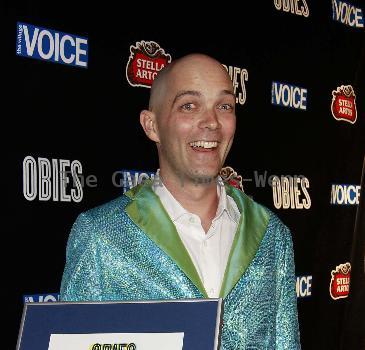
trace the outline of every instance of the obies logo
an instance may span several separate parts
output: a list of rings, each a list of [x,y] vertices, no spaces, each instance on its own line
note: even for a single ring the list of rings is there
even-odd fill
[[[272,179],[273,200],[275,208],[280,209],[309,209],[311,206],[311,199],[308,190],[310,186],[308,178],[301,176],[283,176],[279,177],[275,175]]]
[[[272,104],[275,105],[287,107],[296,109],[305,110],[307,109],[307,89],[288,84],[273,81],[272,86]]]
[[[137,350],[136,344],[134,343],[128,343],[130,344],[124,343],[109,343],[105,344],[95,343],[89,348],[92,350]]]
[[[242,191],[244,191],[243,188],[243,181],[242,176],[237,174],[237,172],[231,167],[227,166],[223,168],[222,168],[219,174],[224,182],[226,182],[229,184]]]
[[[364,28],[364,21],[362,9],[343,1],[336,0],[332,0],[332,4],[333,20],[337,21],[348,26],[356,28]]]
[[[332,92],[332,98],[331,111],[333,116],[336,120],[340,120],[348,122],[352,124],[356,123],[357,117],[357,112],[355,100],[356,97],[354,91],[353,87],[350,85],[342,85]]]
[[[17,55],[36,59],[49,61],[79,67],[87,68],[88,60],[88,39],[65,33],[43,28],[28,24],[18,22],[17,25],[16,50]]]
[[[336,266],[336,269],[331,271],[331,280],[329,289],[331,298],[335,300],[348,297],[350,289],[350,279],[351,265],[348,261],[347,263]]]
[[[274,5],[277,10],[281,10],[285,12],[289,12],[296,15],[307,17],[309,16],[309,9],[306,0],[274,0]]]
[[[37,160],[31,156],[26,156],[23,161],[23,194],[26,200],[32,201],[38,198],[39,201],[48,201],[50,200],[64,202],[81,202],[83,198],[83,191],[84,179],[82,175],[82,165],[79,160],[53,159],[50,160],[39,156]]]
[[[136,46],[130,45],[130,54],[126,69],[126,77],[129,84],[134,87],[140,86],[150,88],[156,75],[162,69],[171,62],[171,55],[164,52],[166,51],[160,47],[159,44],[153,41],[142,41],[136,43]]]
[[[241,104],[239,105],[244,105],[246,101],[246,89],[245,82],[248,81],[248,73],[247,69],[231,66],[227,66],[223,64],[222,64],[225,68],[230,76],[231,79],[233,84],[234,92],[234,93],[236,97],[236,103]]]

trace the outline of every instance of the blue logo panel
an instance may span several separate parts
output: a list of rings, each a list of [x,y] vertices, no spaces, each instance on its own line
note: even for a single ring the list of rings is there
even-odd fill
[[[87,68],[88,62],[88,39],[71,34],[69,34],[24,23],[18,22],[17,25],[16,48],[16,55],[41,60],[64,64],[78,67]]]
[[[36,302],[37,303],[50,302],[54,302],[59,301],[60,297],[59,293],[50,293],[46,294],[40,294],[24,295],[23,298],[23,302],[26,303],[32,303]]]
[[[272,84],[272,104],[275,105],[287,107],[296,109],[305,110],[307,109],[307,89],[288,84],[284,83],[276,82],[274,81]]]
[[[297,298],[301,298],[310,297],[312,294],[312,275],[308,275],[306,276],[297,276],[296,279],[296,288]]]
[[[357,185],[349,184],[332,184],[331,191],[331,198],[330,203],[333,205],[358,205],[359,203],[361,186]]]

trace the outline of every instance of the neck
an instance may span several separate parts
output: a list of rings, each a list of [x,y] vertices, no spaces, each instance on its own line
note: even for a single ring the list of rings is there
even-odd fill
[[[201,220],[202,226],[206,232],[207,232],[216,213],[219,201],[217,193],[217,180],[215,177],[212,181],[208,182],[190,180],[183,181],[169,177],[165,179],[161,173],[160,175],[162,182],[178,202],[188,211],[199,216]]]

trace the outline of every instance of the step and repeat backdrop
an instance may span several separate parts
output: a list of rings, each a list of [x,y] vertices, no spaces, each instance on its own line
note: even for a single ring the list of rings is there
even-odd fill
[[[71,226],[79,213],[115,198],[142,181],[155,175],[158,165],[156,147],[145,136],[139,124],[139,112],[148,106],[150,87],[157,73],[172,60],[189,53],[200,52],[216,57],[230,73],[236,97],[237,130],[234,144],[224,169],[224,176],[256,200],[275,211],[292,232],[295,252],[298,306],[302,349],[363,349],[364,315],[364,217],[361,213],[363,189],[361,184],[365,144],[365,4],[359,0],[272,0],[256,3],[243,1],[239,8],[228,4],[214,14],[200,13],[186,5],[179,4],[180,10],[165,9],[167,14],[161,14],[156,3],[153,10],[137,4],[130,8],[104,3],[82,5],[52,4],[35,0],[8,6],[5,13],[3,57],[8,61],[3,67],[3,126],[2,148],[5,159],[2,172],[6,196],[2,246],[3,266],[2,300],[6,310],[6,340],[14,347],[17,339],[24,302],[52,302],[57,300],[65,259],[65,248]]]

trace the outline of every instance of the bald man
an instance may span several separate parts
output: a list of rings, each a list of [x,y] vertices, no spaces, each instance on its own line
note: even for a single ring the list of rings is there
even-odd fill
[[[221,335],[221,349],[300,349],[296,301],[293,249],[290,232],[272,212],[256,203],[239,190],[223,182],[219,174],[233,142],[236,124],[235,97],[231,80],[223,66],[213,58],[199,54],[192,54],[174,61],[158,74],[151,89],[149,109],[141,111],[140,122],[148,138],[156,144],[160,168],[155,181],[146,181],[115,200],[81,214],[72,228],[67,247],[66,264],[61,286],[61,300],[80,301],[212,298],[222,297],[224,301],[223,325]]]

